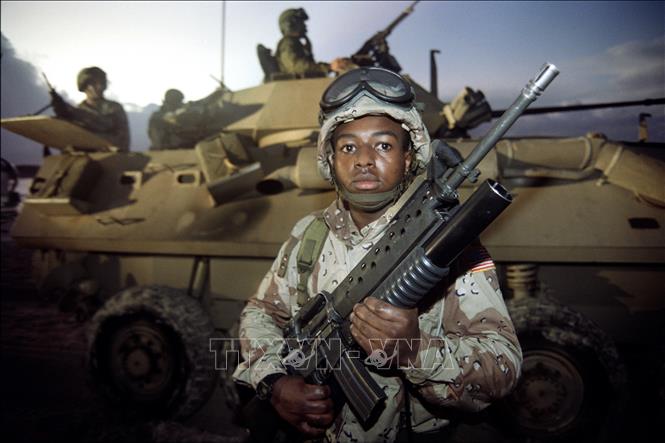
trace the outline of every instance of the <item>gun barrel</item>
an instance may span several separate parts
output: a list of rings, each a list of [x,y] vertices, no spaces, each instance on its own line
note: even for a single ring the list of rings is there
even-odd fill
[[[445,275],[445,268],[449,266],[467,246],[471,244],[502,212],[512,202],[512,196],[503,186],[492,180],[487,180],[452,216],[449,222],[437,229],[422,247],[414,248],[409,255],[389,277],[384,280],[376,292],[379,298],[401,308],[411,308],[417,306],[421,300]]]
[[[474,149],[463,163],[458,166],[450,177],[446,182],[446,187],[445,194],[452,193],[466,178],[476,167],[480,162],[514,123],[529,105],[537,99],[559,73],[559,71],[556,66],[550,63],[545,63],[535,77],[527,83],[520,94],[513,103],[495,123]]]
[[[439,233],[425,245],[425,254],[432,263],[440,267],[449,266],[465,248],[475,240],[508,206],[512,201],[512,195],[500,184],[488,178],[479,188],[465,203],[461,205],[458,211]]]
[[[49,81],[45,73],[43,72],[41,73],[49,90],[50,91],[54,91],[54,89],[50,82]]]

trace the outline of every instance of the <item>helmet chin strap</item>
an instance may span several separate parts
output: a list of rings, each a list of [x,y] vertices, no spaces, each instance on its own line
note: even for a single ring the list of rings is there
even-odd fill
[[[350,205],[367,212],[375,212],[380,210],[391,204],[398,199],[402,192],[403,186],[400,184],[389,191],[378,193],[355,193],[348,191],[343,185],[338,185],[338,190],[344,200],[348,201]]]
[[[408,171],[405,174],[402,181],[396,186],[392,190],[379,193],[357,193],[351,192],[336,180],[336,174],[333,161],[329,159],[329,163],[332,179],[332,183],[341,197],[351,205],[366,212],[376,212],[397,201],[406,188],[410,180],[410,175]]]

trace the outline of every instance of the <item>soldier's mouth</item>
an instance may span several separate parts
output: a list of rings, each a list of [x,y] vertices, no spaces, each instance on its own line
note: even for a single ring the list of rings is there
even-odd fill
[[[356,178],[352,181],[352,185],[356,190],[367,191],[375,190],[379,188],[381,184],[379,179],[373,176],[368,175]]]

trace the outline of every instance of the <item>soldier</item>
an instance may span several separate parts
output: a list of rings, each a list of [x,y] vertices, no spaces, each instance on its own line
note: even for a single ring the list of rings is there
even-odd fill
[[[126,114],[121,104],[106,99],[104,95],[107,85],[107,77],[105,72],[97,67],[89,67],[81,70],[77,77],[78,90],[85,93],[86,97],[76,108],[65,102],[60,95],[51,88],[50,92],[52,99],[52,104],[57,117],[69,120],[102,137],[110,142],[121,151],[129,151],[129,128]]]
[[[283,37],[278,43],[275,54],[278,66],[281,72],[305,76],[324,76],[330,72],[342,73],[354,66],[348,58],[336,58],[330,64],[322,62],[315,62],[313,57],[311,44],[306,34],[307,30],[305,21],[309,18],[303,8],[285,10],[279,17],[279,26]]]
[[[318,170],[337,188],[338,198],[325,209],[304,217],[296,224],[269,271],[241,314],[240,337],[243,360],[234,374],[237,381],[257,389],[257,397],[273,408],[281,419],[306,437],[324,436],[331,441],[393,441],[411,433],[416,442],[435,436],[450,421],[429,411],[441,406],[477,411],[506,394],[515,386],[521,366],[522,355],[515,331],[502,297],[494,264],[487,252],[478,242],[465,250],[448,271],[448,277],[432,293],[429,305],[411,309],[400,309],[370,296],[355,306],[351,319],[351,334],[368,355],[381,344],[387,356],[397,355],[398,360],[390,373],[370,372],[387,395],[385,406],[372,426],[364,428],[347,404],[339,411],[334,405],[329,387],[307,383],[302,377],[288,375],[280,357],[280,338],[288,321],[310,297],[321,291],[332,291],[386,232],[399,205],[394,204],[415,175],[423,171],[431,155],[430,140],[425,126],[415,106],[413,89],[400,75],[381,68],[364,68],[348,72],[334,81],[324,93],[321,101]],[[300,245],[323,240],[323,244],[309,275],[303,273]],[[326,226],[320,239],[313,239],[308,228],[317,219]],[[420,339],[420,346],[408,347],[410,339]],[[263,437],[259,430],[252,430],[256,441]],[[261,418],[264,429],[268,415],[264,413]],[[266,339],[275,339],[274,344],[266,345]],[[259,400],[253,400],[249,405],[255,408]],[[409,368],[408,361],[417,363]]]
[[[182,141],[177,135],[173,128],[173,124],[167,120],[167,116],[183,106],[184,94],[177,89],[168,89],[165,94],[162,105],[160,109],[152,114],[149,121],[148,134],[151,141],[151,150],[172,149],[182,147]]]

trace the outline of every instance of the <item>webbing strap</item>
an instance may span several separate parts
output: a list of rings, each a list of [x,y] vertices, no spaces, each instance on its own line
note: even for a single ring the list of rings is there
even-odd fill
[[[328,234],[328,228],[325,222],[319,215],[312,221],[306,229],[303,236],[297,256],[298,282],[297,289],[297,302],[299,306],[305,305],[309,297],[307,290],[307,281],[314,269],[315,264],[319,257]]]

